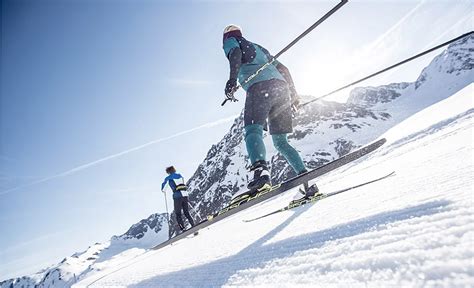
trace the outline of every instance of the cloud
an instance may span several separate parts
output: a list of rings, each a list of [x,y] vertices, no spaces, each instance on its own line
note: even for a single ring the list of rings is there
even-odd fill
[[[41,179],[27,184],[14,187],[0,192],[0,196],[7,194],[11,192],[29,187],[56,179],[61,178],[68,176],[110,160],[141,150],[147,147],[173,139],[181,136],[201,129],[210,128],[233,121],[239,115],[232,115],[232,116],[215,121],[204,124],[190,129],[179,132],[169,136],[157,139],[129,149],[123,151],[118,153],[113,154],[79,166],[73,168],[55,175],[47,177]]]

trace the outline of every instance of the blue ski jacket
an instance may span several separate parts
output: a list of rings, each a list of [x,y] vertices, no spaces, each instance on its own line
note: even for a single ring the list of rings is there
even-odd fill
[[[188,196],[188,192],[186,190],[187,188],[185,184],[184,179],[179,173],[172,173],[165,178],[161,186],[162,191],[165,192],[168,187],[172,190],[173,194],[173,199],[177,199],[182,197],[186,197]]]

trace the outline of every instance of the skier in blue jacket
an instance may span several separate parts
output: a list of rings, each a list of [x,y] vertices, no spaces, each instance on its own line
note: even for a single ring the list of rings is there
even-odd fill
[[[285,158],[296,173],[300,174],[308,172],[299,154],[288,142],[287,134],[292,133],[292,115],[299,104],[299,97],[288,69],[282,64],[276,60],[266,68],[258,73],[251,81],[245,84],[245,80],[266,63],[272,60],[273,56],[263,47],[249,41],[243,37],[240,27],[233,25],[229,25],[224,29],[223,40],[223,48],[230,65],[230,75],[225,87],[225,94],[228,99],[232,99],[237,86],[237,80],[247,93],[245,102],[244,115],[245,143],[252,166],[249,171],[254,172],[253,180],[247,186],[252,191],[261,191],[271,188],[271,181],[266,160],[266,151],[263,139],[263,131],[267,122],[274,146]],[[318,189],[315,183],[305,183],[299,190],[308,197],[318,193]]]
[[[185,184],[184,179],[176,170],[173,166],[171,166],[166,168],[166,172],[168,175],[164,180],[161,187],[164,194],[169,186],[173,193],[174,206],[174,210],[176,215],[177,222],[181,231],[185,230],[185,226],[182,218],[181,211],[183,211],[184,215],[188,220],[192,227],[195,223],[189,213],[188,200],[188,195],[187,188]]]

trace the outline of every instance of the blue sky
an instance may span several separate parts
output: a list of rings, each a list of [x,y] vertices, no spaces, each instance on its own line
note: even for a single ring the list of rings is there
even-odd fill
[[[173,164],[189,179],[212,145],[220,140],[242,108],[243,101],[220,107],[229,70],[222,49],[222,30],[229,23],[240,24],[246,37],[276,53],[337,3],[337,1],[124,1],[2,1],[0,132],[0,274],[0,280],[36,271],[90,245],[126,231],[130,225],[152,213],[165,211],[164,199],[158,187],[164,175],[164,167]],[[317,96],[463,33],[473,30],[472,1],[414,1],[352,1],[280,58],[291,70],[299,93]],[[375,85],[414,80],[435,54],[362,84]]]

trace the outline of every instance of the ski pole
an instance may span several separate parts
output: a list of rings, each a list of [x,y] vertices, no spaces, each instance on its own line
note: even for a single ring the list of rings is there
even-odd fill
[[[194,214],[196,219],[199,217],[200,218],[198,214],[191,203],[189,203],[189,206]]]
[[[165,204],[167,214],[168,222],[168,229],[170,229],[170,216],[168,208],[167,201],[166,193],[164,192]]]
[[[269,61],[263,65],[245,80],[243,81],[245,85],[246,84],[256,77],[259,73],[269,66],[273,64],[274,61],[293,46],[300,40],[308,34],[314,29],[327,19],[344,5],[349,1],[347,0],[341,0],[341,2],[339,3],[312,25],[279,52]],[[222,102],[221,106],[224,106],[227,101],[231,101],[234,102],[238,101],[233,95],[241,86],[239,83],[234,89],[231,96],[226,96],[226,99]]]

